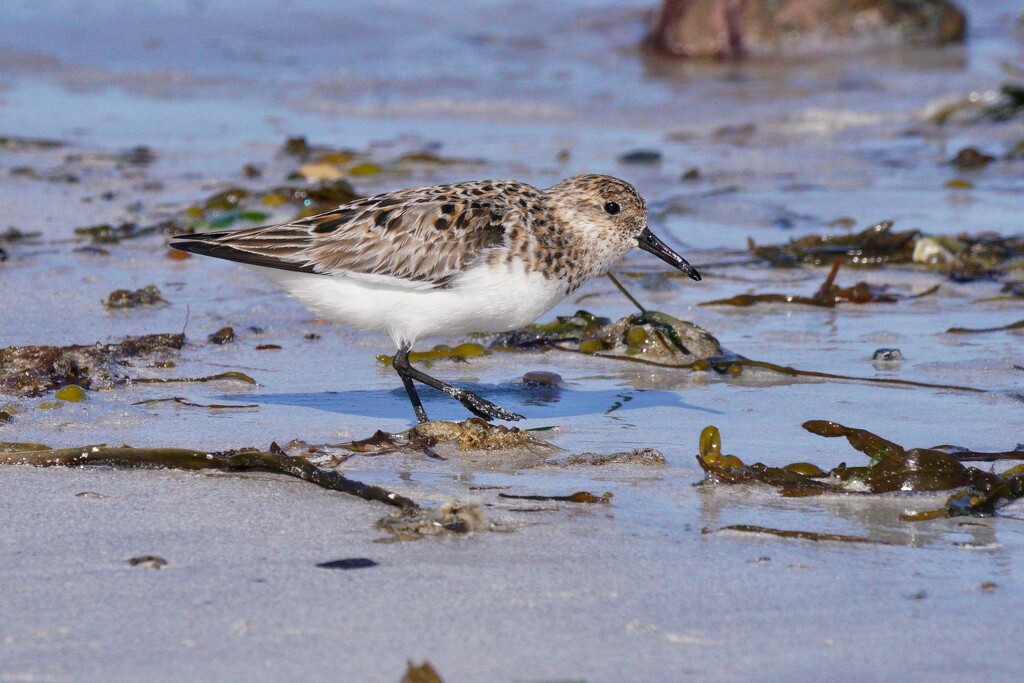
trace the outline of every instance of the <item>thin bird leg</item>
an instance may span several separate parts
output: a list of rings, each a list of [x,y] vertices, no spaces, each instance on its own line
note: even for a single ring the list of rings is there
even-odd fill
[[[415,387],[412,379],[404,373],[403,368],[409,368],[408,355],[411,345],[404,345],[399,348],[394,358],[392,365],[400,377],[414,409],[418,422],[422,424],[429,421]]]
[[[426,374],[409,363],[408,356],[410,345],[403,345],[395,355],[392,365],[402,379],[420,422],[428,421],[412,382],[414,380],[436,389],[459,401],[472,413],[484,419],[500,419],[510,421],[521,420],[522,416],[506,410],[470,391],[450,385]]]
[[[409,399],[413,404],[413,410],[416,411],[416,418],[421,425],[425,422],[430,422],[430,418],[427,417],[427,413],[423,408],[423,404],[420,400],[420,395],[416,391],[416,386],[413,382],[402,370],[404,368],[409,368],[409,351],[412,347],[408,344],[403,344],[394,355],[394,359],[391,363],[391,366],[401,379],[402,386],[406,387],[406,391],[409,395]]]

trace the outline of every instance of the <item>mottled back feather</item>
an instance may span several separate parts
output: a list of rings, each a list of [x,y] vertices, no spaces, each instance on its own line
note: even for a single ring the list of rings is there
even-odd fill
[[[346,204],[327,212],[281,225],[217,233],[186,235],[173,239],[172,247],[255,265],[332,275],[393,277],[414,287],[443,287],[476,260],[487,258],[489,249],[504,246],[510,225],[524,226],[524,208],[511,203],[509,197],[531,198],[537,208],[540,191],[528,185],[511,181],[479,181],[392,192]]]

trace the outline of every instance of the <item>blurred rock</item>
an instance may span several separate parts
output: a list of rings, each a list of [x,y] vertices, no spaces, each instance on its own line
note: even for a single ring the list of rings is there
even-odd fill
[[[691,58],[738,59],[743,57],[764,58],[863,51],[884,46],[937,45],[963,42],[966,31],[966,18],[962,11],[949,0],[663,0],[647,43],[656,51],[671,56]]]

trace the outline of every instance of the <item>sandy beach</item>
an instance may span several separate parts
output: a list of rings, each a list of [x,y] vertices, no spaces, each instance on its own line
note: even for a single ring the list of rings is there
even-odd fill
[[[791,496],[766,483],[709,483],[697,457],[704,427],[720,429],[723,452],[775,468],[802,462],[824,470],[878,464],[840,439],[825,439],[801,428],[807,420],[828,420],[871,431],[907,448],[951,444],[983,452],[1016,451],[1024,439],[1021,405],[1020,256],[1012,253],[968,274],[909,256],[914,249],[951,252],[983,233],[1003,246],[1020,233],[1022,115],[999,121],[968,116],[1017,78],[1024,57],[1013,10],[988,0],[967,6],[970,30],[965,46],[775,64],[682,63],[656,59],[640,50],[651,3],[584,3],[572,10],[541,3],[388,4],[255,3],[242,12],[226,3],[163,1],[123,9],[118,3],[14,3],[0,28],[0,254],[0,348],[107,344],[142,335],[185,335],[180,347],[94,366],[82,402],[58,399],[56,387],[15,391],[10,366],[0,368],[0,442],[62,449],[99,445],[220,451],[277,446],[327,469],[409,498],[429,512],[457,499],[476,521],[431,533],[395,531],[397,509],[275,473],[0,465],[0,681],[224,680],[401,681],[409,662],[429,661],[444,681],[905,680],[1017,680],[1020,671],[1022,502],[1010,502],[995,513],[909,521],[906,514],[944,508],[952,490]],[[417,446],[357,454],[342,444],[411,428],[415,421],[400,382],[378,355],[394,353],[389,340],[320,322],[268,280],[229,262],[169,256],[168,233],[272,223],[317,205],[316,187],[359,195],[474,178],[516,178],[543,188],[583,171],[629,179],[649,201],[651,227],[706,275],[700,284],[671,276],[662,262],[635,251],[614,272],[646,307],[702,327],[721,343],[721,359],[696,371],[553,348],[511,348],[477,337],[425,342],[480,344],[482,356],[424,361],[432,374],[468,387],[527,418],[519,426],[553,446],[482,450],[438,444],[439,459]],[[806,235],[849,236],[886,219],[915,240],[872,263],[843,263],[834,283],[875,289],[872,303],[700,305],[746,294],[815,294],[833,260],[784,267],[747,246],[783,246]],[[540,319],[547,324],[585,310],[615,322],[636,311],[608,279],[599,277]],[[163,302],[118,308],[103,304],[116,289],[132,292],[154,284]],[[436,392],[422,393],[434,420],[464,421],[466,410]],[[737,358],[854,378],[789,376]],[[967,146],[993,157],[975,169],[954,162]],[[208,377],[229,371],[250,378],[174,383],[143,381]],[[1021,460],[963,463],[1001,475]],[[558,374],[556,386],[522,381],[535,372]],[[958,119],[936,124],[935,113],[958,102]],[[899,361],[871,360],[879,349],[900,349]],[[226,326],[234,332],[228,344],[209,340]],[[592,494],[594,503],[565,500],[576,491]]]

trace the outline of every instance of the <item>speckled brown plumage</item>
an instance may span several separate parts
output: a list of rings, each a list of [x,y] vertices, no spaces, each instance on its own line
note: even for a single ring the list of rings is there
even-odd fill
[[[325,213],[282,225],[177,238],[172,246],[244,263],[320,274],[384,276],[427,287],[448,287],[459,274],[476,265],[521,262],[527,272],[540,272],[546,277],[565,281],[566,291],[574,291],[605,263],[608,249],[622,245],[622,252],[635,245],[635,237],[646,224],[646,202],[628,183],[607,176],[589,175],[573,177],[543,191],[521,182],[505,180],[482,180],[390,192],[347,204]],[[618,216],[609,216],[603,206],[612,200],[622,206]]]

